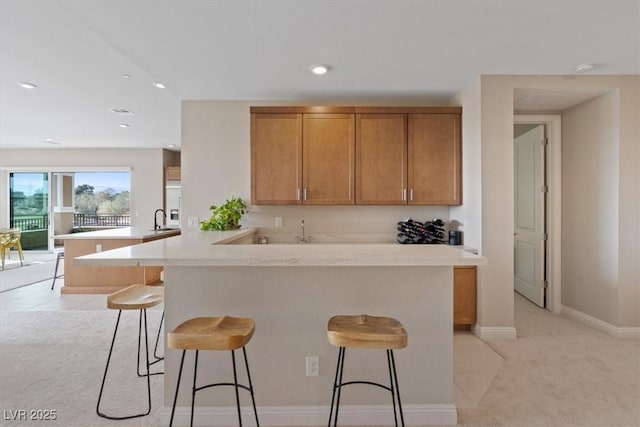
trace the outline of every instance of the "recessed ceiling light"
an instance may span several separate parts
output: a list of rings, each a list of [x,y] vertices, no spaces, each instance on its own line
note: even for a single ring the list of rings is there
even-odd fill
[[[19,85],[24,88],[27,89],[35,89],[39,87],[35,84],[28,82],[20,82]]]
[[[329,71],[330,67],[328,65],[320,64],[315,64],[317,65],[312,65],[310,68],[311,72],[317,75],[321,75],[325,74]]]
[[[122,74],[121,77],[125,79],[131,79],[132,76],[129,74]]]
[[[45,143],[57,145],[60,144],[60,143],[56,141],[51,138],[46,138],[42,141]]]
[[[161,89],[165,89],[166,87],[165,85],[159,82],[154,82],[153,85],[157,88]]]
[[[176,144],[169,144],[168,147],[171,148],[175,148],[176,146]]]
[[[129,128],[130,126],[130,125],[126,123],[123,123],[119,124],[119,127],[124,128]]]
[[[578,73],[584,73],[592,71],[595,67],[594,64],[590,63],[579,64],[575,69],[575,72]]]
[[[116,114],[121,115],[136,115],[133,112],[124,108],[111,108],[110,111]]]

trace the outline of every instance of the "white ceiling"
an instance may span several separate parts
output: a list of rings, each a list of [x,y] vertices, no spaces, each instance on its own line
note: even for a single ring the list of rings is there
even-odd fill
[[[199,99],[236,100],[357,100],[398,98],[431,101],[448,99],[480,74],[571,74],[579,63],[596,63],[594,74],[640,74],[640,0],[241,0],[229,1],[199,0],[59,1],[0,0],[0,148],[156,147],[180,143],[180,101]],[[515,97],[522,110],[535,110],[530,104],[570,100],[556,91],[544,100],[544,93],[524,91]],[[325,76],[313,76],[308,69],[313,63],[328,63],[333,69]],[[136,115],[121,118],[108,109],[125,107]],[[17,85],[24,80],[40,87],[29,91]],[[155,80],[168,86],[164,91],[151,86]],[[60,144],[43,143],[44,138],[51,138]],[[130,128],[119,128],[119,123],[130,123]]]

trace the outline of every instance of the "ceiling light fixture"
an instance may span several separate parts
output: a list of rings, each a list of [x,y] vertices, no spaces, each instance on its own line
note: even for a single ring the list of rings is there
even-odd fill
[[[19,85],[24,88],[27,89],[35,89],[39,87],[35,84],[28,82],[20,82]]]
[[[317,65],[312,65],[310,68],[311,72],[317,75],[321,75],[325,74],[329,71],[330,67],[328,65],[320,64],[315,64]]]
[[[124,128],[129,128],[130,126],[130,125],[126,123],[123,123],[119,124],[119,127]]]
[[[578,73],[586,73],[592,71],[595,67],[596,66],[592,63],[585,63],[579,65],[575,68],[575,72]]]
[[[131,111],[124,108],[111,108],[110,111],[118,115],[135,115],[135,113]]]
[[[168,147],[171,148],[175,148],[176,146],[176,144],[169,144]]]
[[[129,74],[122,74],[121,77],[125,79],[131,79],[132,76]]]
[[[60,144],[60,143],[56,141],[51,138],[46,138],[42,141],[45,143],[57,145]]]
[[[154,82],[153,85],[157,88],[161,89],[165,89],[166,87],[165,85],[159,82]]]

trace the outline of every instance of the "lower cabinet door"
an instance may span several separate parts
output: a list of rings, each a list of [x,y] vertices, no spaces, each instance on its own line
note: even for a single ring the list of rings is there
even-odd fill
[[[475,266],[460,266],[454,268],[454,325],[471,325],[476,323],[477,290],[476,281],[476,275],[477,271]]]

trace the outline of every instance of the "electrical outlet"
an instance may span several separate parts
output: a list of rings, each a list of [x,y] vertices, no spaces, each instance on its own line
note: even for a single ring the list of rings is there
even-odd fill
[[[199,223],[199,217],[188,217],[188,227],[198,227]]]
[[[281,217],[275,217],[275,227],[282,227],[283,225],[283,218]]]
[[[317,356],[307,356],[306,359],[306,376],[318,376],[319,374],[319,357]]]
[[[96,253],[102,252],[102,244],[96,244]]]

